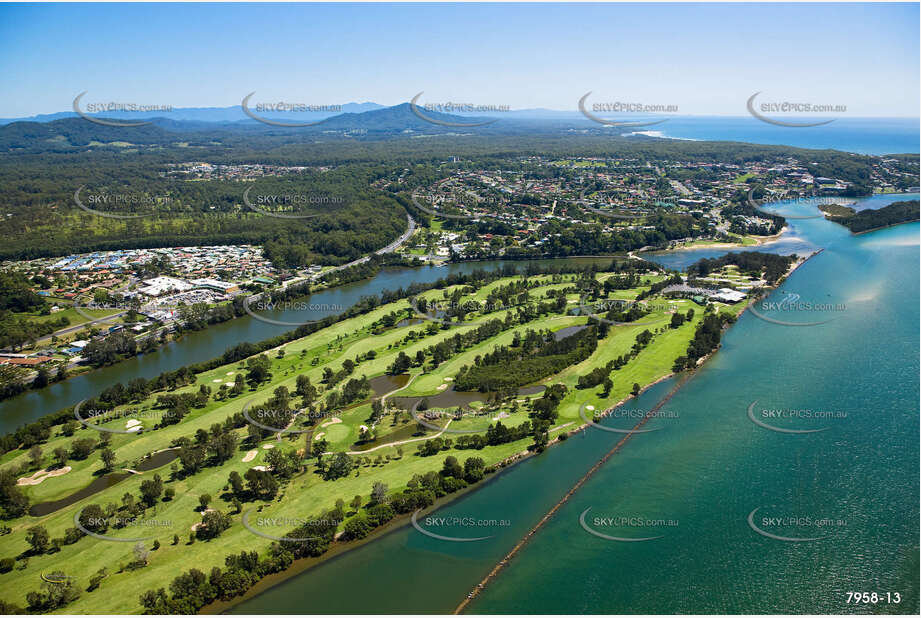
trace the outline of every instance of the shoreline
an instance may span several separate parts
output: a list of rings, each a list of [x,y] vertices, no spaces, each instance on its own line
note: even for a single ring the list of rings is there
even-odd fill
[[[410,525],[413,513],[405,513],[396,516],[386,524],[376,529],[365,538],[354,541],[344,542],[334,541],[329,550],[320,556],[297,559],[287,568],[279,572],[270,574],[262,578],[244,593],[228,601],[216,600],[199,610],[198,615],[219,615],[246,601],[250,600],[275,587],[299,575],[323,564],[340,558],[348,553],[373,541],[377,541]],[[496,470],[482,481],[464,488],[454,493],[436,499],[433,505],[422,510],[421,514],[433,512],[493,482],[503,474],[513,469],[514,465],[534,455],[533,451],[523,451],[510,456],[495,464]]]
[[[731,249],[753,247],[758,247],[778,241],[789,230],[789,225],[785,223],[781,231],[776,234],[768,236],[747,236],[755,240],[755,244],[736,243],[716,241],[704,241],[697,244],[681,244],[663,251],[665,252],[701,249]],[[644,248],[637,251],[635,253],[661,251],[661,250]],[[697,241],[690,241],[693,243]]]
[[[921,220],[915,219],[917,220],[905,221],[891,224],[870,229],[859,232],[851,232],[852,236],[859,236],[864,235],[869,233],[903,225],[913,223],[917,223]]]
[[[339,542],[334,542],[329,550],[321,556],[295,560],[290,567],[279,572],[268,575],[260,580],[243,594],[229,601],[216,601],[202,608],[198,613],[204,615],[213,615],[222,614],[236,606],[257,596],[311,569],[338,558],[357,548],[395,532],[410,524],[412,513],[399,515],[361,540],[335,545]],[[435,504],[422,512],[432,512],[464,496],[485,486],[502,474],[513,469],[516,465],[532,457],[537,454],[527,449],[509,456],[495,464],[496,471],[483,482],[472,485],[452,494],[436,499]],[[654,386],[679,375],[672,371],[642,387],[638,395],[629,395],[612,405],[599,415],[603,418],[609,415],[620,406],[644,393]],[[796,270],[810,259],[824,250],[824,247],[793,264],[785,275],[768,292],[773,291],[791,276]],[[562,432],[547,443],[547,449],[560,443],[560,435],[566,434],[567,438],[587,429],[590,423],[583,423],[573,428]],[[675,393],[712,357],[719,351],[721,344],[715,349],[699,359],[691,375],[676,387]],[[752,298],[737,316],[741,316],[760,298]],[[648,420],[648,416],[643,418],[641,424]]]

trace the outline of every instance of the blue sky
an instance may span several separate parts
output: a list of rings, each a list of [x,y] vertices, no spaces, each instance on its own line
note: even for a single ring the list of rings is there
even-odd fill
[[[619,101],[679,106],[679,113],[745,115],[745,99],[760,90],[765,100],[841,104],[854,116],[919,116],[919,4],[900,4],[645,4],[463,4],[118,4],[0,5],[0,118],[68,110],[75,95],[88,90],[87,100],[173,105],[177,107],[238,105],[243,96],[255,90],[260,101],[278,100],[322,105],[369,101],[389,105],[403,102],[424,89],[424,100],[575,110],[579,97],[591,90],[593,103]]]

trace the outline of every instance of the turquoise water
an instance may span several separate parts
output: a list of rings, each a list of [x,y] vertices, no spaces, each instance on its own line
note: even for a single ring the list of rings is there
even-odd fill
[[[839,115],[829,124],[823,126],[799,128],[779,126],[763,122],[749,115],[734,117],[680,116],[669,118],[667,122],[656,126],[650,134],[657,137],[711,141],[729,141],[790,146],[815,149],[832,149],[864,154],[878,155],[917,152],[919,140],[919,118],[857,118]],[[796,118],[793,122],[805,122],[832,119],[832,115],[818,119]]]
[[[796,271],[768,300],[794,295],[822,310],[764,311],[790,322],[830,321],[810,327],[780,326],[746,312],[724,338],[723,348],[664,406],[674,417],[653,420],[648,427],[662,430],[636,436],[583,486],[469,607],[467,613],[918,613],[919,229],[917,222],[856,237],[834,223],[816,219],[793,222],[790,235],[824,251]],[[479,490],[437,510],[436,515],[508,521],[509,526],[441,527],[436,532],[459,537],[493,535],[483,542],[455,543],[429,538],[408,527],[297,576],[236,607],[233,613],[421,613],[450,611],[619,437],[590,429],[541,455],[512,468]],[[822,411],[830,418],[783,418],[769,421],[780,429],[825,429],[817,433],[793,434],[770,431],[751,422],[746,410],[756,400],[758,409]],[[900,593],[901,604],[847,605],[847,592]],[[614,537],[662,537],[644,542],[611,541],[591,535],[580,526],[579,515],[589,507],[588,526]],[[650,519],[655,526],[594,526],[594,516]],[[673,386],[668,380],[643,394],[633,405],[647,410]],[[757,534],[746,521],[753,509],[760,509],[753,521],[768,533],[791,538],[824,538],[803,542],[784,542]],[[772,518],[810,518],[810,524],[785,521],[777,526]]]

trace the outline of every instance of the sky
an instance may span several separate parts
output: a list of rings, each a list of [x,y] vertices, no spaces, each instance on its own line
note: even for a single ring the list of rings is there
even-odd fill
[[[75,95],[87,90],[86,100],[189,107],[236,106],[247,93],[258,92],[254,100],[326,105],[371,101],[385,105],[401,104],[423,90],[421,101],[575,110],[580,97],[591,90],[590,103],[619,102],[677,106],[679,114],[746,115],[746,99],[760,90],[759,101],[846,105],[849,116],[919,116],[919,4],[825,4],[24,4],[0,4],[0,117],[19,117],[70,110]]]

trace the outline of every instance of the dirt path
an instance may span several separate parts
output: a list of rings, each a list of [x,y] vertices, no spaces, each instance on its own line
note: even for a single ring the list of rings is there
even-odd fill
[[[442,435],[450,424],[453,419],[449,419],[444,428],[436,434],[432,436],[424,436],[419,438],[415,438],[394,442],[384,444],[362,451],[347,451],[347,454],[352,455],[360,455],[372,452],[382,448],[392,447],[414,442],[433,439]]]

